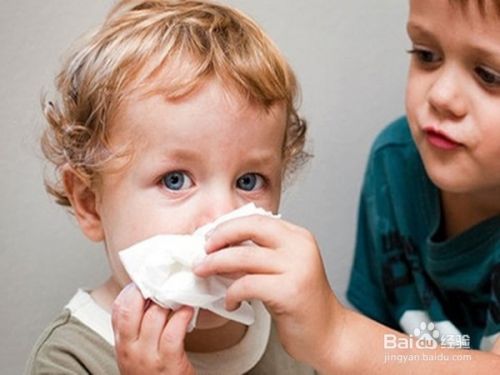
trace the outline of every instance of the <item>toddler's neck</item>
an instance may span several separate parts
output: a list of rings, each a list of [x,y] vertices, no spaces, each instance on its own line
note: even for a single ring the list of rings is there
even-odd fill
[[[218,351],[230,348],[240,342],[245,335],[248,328],[244,325],[233,321],[229,321],[220,327],[209,329],[196,329],[186,335],[185,344],[186,351],[204,353]],[[91,296],[97,304],[110,314],[113,302],[121,290],[118,284],[111,278],[97,288],[91,291]]]
[[[239,322],[229,321],[221,327],[210,329],[196,329],[186,335],[185,346],[186,351],[204,353],[218,351],[227,349],[237,344],[242,340],[246,333],[247,327]]]

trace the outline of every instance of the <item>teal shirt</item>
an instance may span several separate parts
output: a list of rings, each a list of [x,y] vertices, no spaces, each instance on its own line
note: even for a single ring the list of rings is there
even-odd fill
[[[470,336],[470,347],[487,349],[489,344],[481,343],[482,338],[497,339],[500,328],[500,215],[484,221],[455,237],[445,240],[439,240],[441,217],[439,190],[428,177],[410,133],[406,118],[401,118],[388,126],[378,137],[371,150],[360,201],[355,254],[347,296],[351,303],[360,311],[373,319],[393,328],[408,331],[408,327],[402,326],[404,312],[417,311],[426,313],[432,322],[449,322],[463,334]]]

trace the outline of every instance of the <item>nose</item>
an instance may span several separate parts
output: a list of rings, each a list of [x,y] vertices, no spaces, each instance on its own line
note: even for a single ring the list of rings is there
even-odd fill
[[[213,221],[219,217],[232,211],[244,204],[230,189],[218,190],[213,189],[200,196],[198,207],[198,211],[196,214],[195,227],[194,229],[198,228],[208,223]]]
[[[447,67],[443,66],[440,70],[436,72],[436,78],[429,90],[428,95],[428,101],[433,110],[439,115],[445,117],[461,118],[467,113],[467,106],[465,93],[460,80],[461,75],[458,67]]]

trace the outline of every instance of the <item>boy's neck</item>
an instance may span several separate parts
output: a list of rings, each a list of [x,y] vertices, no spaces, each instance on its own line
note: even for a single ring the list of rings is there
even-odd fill
[[[247,329],[245,325],[233,321],[229,321],[222,326],[217,328],[200,330],[196,329],[186,335],[185,342],[185,350],[189,352],[195,352],[204,353],[218,351],[227,349],[237,344],[242,340],[246,333]]]
[[[186,351],[204,353],[218,351],[230,348],[240,342],[245,335],[247,330],[245,325],[233,321],[229,321],[221,327],[210,329],[198,330],[196,329],[186,335],[185,342],[185,347]],[[118,295],[121,290],[117,283],[111,278],[96,289],[92,290],[90,294],[96,303],[110,314],[113,301]]]
[[[485,220],[500,214],[500,191],[496,191],[496,195],[489,192],[482,194],[471,194],[455,193],[440,191],[442,216],[441,216],[444,239],[453,237],[462,233]]]
[[[93,300],[102,308],[106,311],[111,314],[111,310],[113,302],[121,291],[121,287],[115,282],[113,278],[109,278],[106,282],[91,291],[90,294]]]

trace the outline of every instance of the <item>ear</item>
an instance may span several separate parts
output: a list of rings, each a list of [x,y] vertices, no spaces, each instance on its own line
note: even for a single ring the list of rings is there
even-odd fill
[[[69,167],[64,169],[63,174],[63,183],[68,198],[74,211],[76,218],[83,233],[91,240],[97,242],[104,240],[104,233],[100,216],[97,210],[97,198],[95,193],[91,188],[88,183],[84,182],[82,179],[72,168]]]

